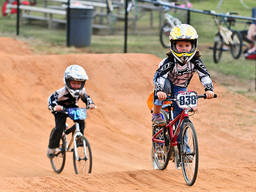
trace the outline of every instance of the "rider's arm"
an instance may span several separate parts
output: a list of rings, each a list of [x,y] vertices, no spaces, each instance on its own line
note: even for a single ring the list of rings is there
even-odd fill
[[[91,104],[95,104],[94,103],[90,96],[86,94],[85,88],[83,88],[81,92],[81,97],[82,101],[87,105],[85,106],[90,106]]]
[[[154,89],[156,93],[160,91],[162,92],[164,87],[164,81],[167,77],[168,76],[168,72],[173,70],[174,64],[174,63],[172,60],[171,62],[168,56],[167,58],[163,59],[160,63],[158,68],[155,73],[153,80],[155,87],[155,89]]]
[[[205,89],[205,91],[213,91],[214,89],[212,81],[210,77],[210,75],[207,70],[204,64],[200,58],[197,58],[197,59],[193,61],[195,65],[195,67],[197,70],[197,72],[199,76],[199,78]]]
[[[65,94],[65,88],[62,88],[56,91],[52,94],[50,96],[48,99],[48,109],[52,112],[54,112],[55,111],[55,107],[58,106],[59,106],[57,102],[59,101],[57,100]]]

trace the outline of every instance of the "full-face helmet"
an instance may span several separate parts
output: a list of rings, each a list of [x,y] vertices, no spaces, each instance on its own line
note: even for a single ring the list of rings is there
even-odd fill
[[[184,64],[191,60],[192,58],[195,54],[197,50],[197,47],[198,35],[195,29],[190,25],[186,24],[183,24],[173,27],[170,33],[169,38],[171,45],[171,46],[170,50],[174,57],[180,62]],[[192,46],[191,50],[188,52],[179,52],[176,47],[177,40],[178,41],[190,41]]]
[[[80,90],[82,90],[85,84],[86,80],[88,80],[88,77],[85,70],[81,66],[77,65],[71,65],[67,67],[64,73],[64,82],[65,86],[69,92],[73,97],[78,97],[79,95]],[[81,81],[81,86],[75,88],[71,86],[70,81]]]

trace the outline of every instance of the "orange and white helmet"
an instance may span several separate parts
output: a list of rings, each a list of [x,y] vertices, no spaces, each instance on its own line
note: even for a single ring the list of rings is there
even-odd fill
[[[171,45],[170,50],[176,59],[182,63],[186,63],[192,59],[192,58],[195,54],[197,50],[198,35],[195,29],[190,25],[186,24],[182,24],[177,26],[176,26],[173,28],[172,29],[169,36],[170,43]],[[179,41],[190,41],[192,45],[192,50],[191,48],[190,52],[179,52],[176,48],[176,42]]]

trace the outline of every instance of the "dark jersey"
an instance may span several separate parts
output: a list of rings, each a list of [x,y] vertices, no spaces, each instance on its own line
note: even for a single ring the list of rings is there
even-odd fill
[[[83,102],[87,105],[93,104],[93,102],[91,98],[86,93],[85,88],[84,88],[79,92],[79,96],[77,97],[73,97],[68,91],[65,87],[62,88],[54,92],[48,99],[48,106],[49,110],[53,111],[53,110],[56,105],[60,105],[64,107],[65,108],[77,107],[77,103],[80,98],[81,98]]]
[[[183,65],[182,65],[171,55],[164,59],[160,62],[159,67],[156,71],[154,78],[155,87],[155,91],[162,91],[164,86],[164,81],[167,77],[174,85],[182,87],[187,87],[195,72],[197,72],[199,76],[201,82],[205,88],[205,90],[209,90],[213,91],[213,86],[212,81],[208,72],[205,66],[202,61],[198,56],[194,56],[190,61]]]

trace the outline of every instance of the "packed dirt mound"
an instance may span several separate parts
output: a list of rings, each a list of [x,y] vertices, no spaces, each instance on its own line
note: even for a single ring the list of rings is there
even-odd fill
[[[36,191],[40,192],[49,191],[123,191],[149,191],[168,190],[172,189],[176,191],[245,191],[252,192],[256,191],[256,185],[254,181],[256,174],[256,156],[255,152],[256,136],[255,128],[256,118],[255,103],[240,95],[230,92],[216,83],[215,90],[219,97],[213,100],[201,100],[199,106],[199,112],[191,117],[197,131],[199,143],[200,161],[198,179],[194,187],[187,187],[182,176],[181,170],[176,170],[171,162],[165,171],[153,170],[150,156],[151,150],[151,115],[146,104],[147,97],[152,90],[152,78],[157,65],[161,59],[153,55],[145,54],[88,54],[66,55],[12,55],[1,53],[0,58],[0,78],[1,82],[0,91],[1,112],[0,153],[1,162],[0,167],[0,191]],[[52,92],[63,86],[63,74],[66,67],[71,64],[79,64],[86,69],[89,76],[86,86],[88,94],[93,98],[98,108],[94,110],[88,111],[86,134],[91,144],[93,152],[93,173],[89,176],[75,175],[72,165],[72,154],[68,154],[68,158],[63,172],[59,175],[54,173],[46,156],[49,135],[54,123],[53,117],[47,108],[47,99]],[[202,93],[203,89],[196,74],[189,88]],[[21,47],[13,45],[13,39],[4,43],[13,49]],[[79,103],[81,107],[84,103]]]
[[[0,55],[4,53],[7,54],[19,55],[23,55],[32,54],[33,53],[28,44],[15,39],[10,38],[6,37],[1,37],[0,46],[1,47],[0,51]]]

